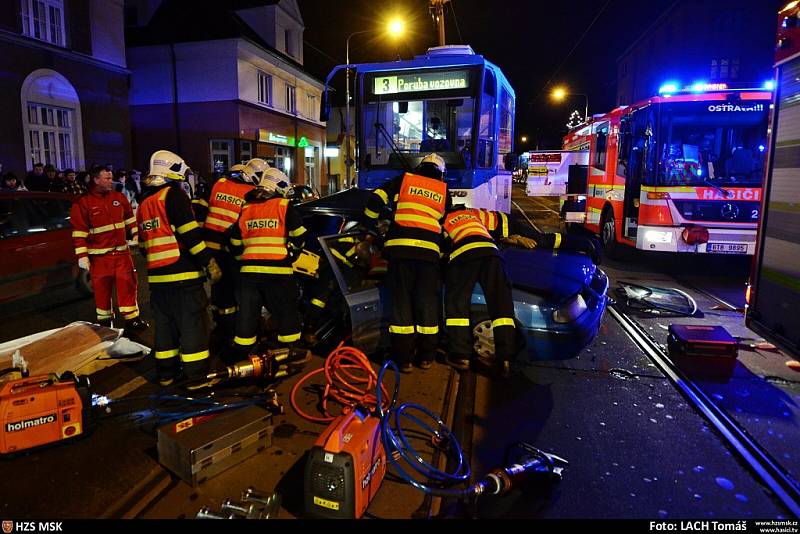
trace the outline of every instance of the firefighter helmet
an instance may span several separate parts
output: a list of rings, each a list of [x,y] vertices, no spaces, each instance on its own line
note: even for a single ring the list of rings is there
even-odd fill
[[[151,186],[157,186],[170,181],[184,181],[189,168],[181,157],[171,151],[163,150],[158,150],[152,154],[150,161],[149,172],[144,184]]]
[[[438,179],[443,179],[446,169],[446,165],[444,159],[436,153],[430,153],[421,160],[415,171],[418,174],[428,177]]]
[[[269,168],[264,170],[257,185],[258,188],[266,189],[267,191],[274,192],[281,194],[285,194],[289,186],[290,179],[279,169],[275,168]]]
[[[260,158],[252,158],[245,163],[242,173],[244,181],[249,181],[254,185],[258,185],[264,172],[265,171],[270,168],[269,164],[264,160]]]
[[[236,164],[230,167],[228,174],[228,177],[236,181],[247,182],[248,180],[244,177],[245,165],[241,164]]]

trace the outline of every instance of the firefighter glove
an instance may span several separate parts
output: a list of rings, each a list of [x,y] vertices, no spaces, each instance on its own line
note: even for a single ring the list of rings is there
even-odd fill
[[[504,242],[510,245],[522,248],[533,249],[537,247],[537,243],[534,239],[522,236],[517,234],[514,234],[507,237]]]
[[[206,273],[211,283],[213,284],[219,281],[222,276],[222,272],[219,266],[214,258],[211,258],[206,268]]]
[[[138,247],[139,244],[137,239],[130,239],[132,240],[128,240],[127,244],[129,248],[133,248]]]
[[[78,264],[79,268],[84,270],[89,271],[90,267],[90,261],[88,257],[85,256],[78,259]]]

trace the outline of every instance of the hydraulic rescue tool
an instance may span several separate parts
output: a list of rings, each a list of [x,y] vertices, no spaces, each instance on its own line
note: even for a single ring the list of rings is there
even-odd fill
[[[306,351],[303,358],[290,359],[293,355],[289,348],[271,349],[261,354],[252,355],[246,360],[229,366],[222,370],[209,373],[205,379],[210,383],[231,379],[252,378],[264,378],[271,380],[292,375],[310,360],[310,353]]]
[[[380,418],[359,407],[349,413],[337,417],[319,437],[311,450],[306,464],[304,505],[307,513],[324,518],[357,519],[363,515],[379,488],[386,472],[386,454],[381,439]]]
[[[0,387],[0,416],[3,426],[0,436],[0,454],[12,453],[76,437],[87,432],[91,426],[91,408],[92,404],[89,379],[84,376],[77,377],[70,372],[65,372],[59,377],[54,374],[26,377],[6,382]]]

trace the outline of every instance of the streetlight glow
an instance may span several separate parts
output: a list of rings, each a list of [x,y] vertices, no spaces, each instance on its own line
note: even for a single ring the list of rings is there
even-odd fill
[[[521,142],[523,143],[527,143],[528,138],[526,138],[528,137],[523,135],[521,138]]]
[[[557,87],[552,91],[551,96],[555,101],[560,101],[564,99],[566,97],[567,93],[566,89],[562,87]]]
[[[397,37],[403,34],[405,29],[405,25],[403,21],[399,19],[395,19],[390,21],[388,25],[388,33],[394,37]]]

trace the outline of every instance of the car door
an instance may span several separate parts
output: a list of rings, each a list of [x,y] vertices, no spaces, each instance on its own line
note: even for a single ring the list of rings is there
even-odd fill
[[[30,294],[32,285],[31,279],[33,272],[28,250],[32,240],[28,232],[28,226],[27,213],[20,199],[13,196],[2,196],[0,200],[0,256],[3,260],[0,264],[0,302],[10,301]]]
[[[68,200],[57,198],[31,198],[23,200],[23,205],[27,212],[29,225],[28,229],[29,239],[26,249],[32,271],[30,290],[35,293],[48,289],[72,283],[74,279],[75,258],[71,235],[71,227],[68,216],[71,204]]]
[[[375,280],[367,278],[362,270],[355,268],[349,268],[333,255],[331,248],[338,240],[360,235],[356,232],[319,237],[322,250],[330,265],[348,308],[352,343],[367,354],[374,353],[379,347],[388,346],[388,311],[390,307],[388,300],[388,291],[384,285]]]

